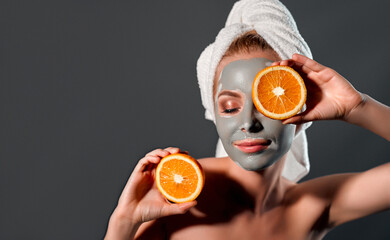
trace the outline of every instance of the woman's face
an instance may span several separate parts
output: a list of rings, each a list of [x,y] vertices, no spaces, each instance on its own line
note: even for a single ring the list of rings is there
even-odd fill
[[[216,125],[218,133],[225,149],[231,159],[244,169],[254,171],[258,171],[268,167],[284,156],[290,148],[295,132],[295,125],[283,125],[280,120],[274,120],[264,116],[256,109],[252,101],[252,85],[254,78],[258,72],[273,61],[262,57],[256,57],[248,59],[233,60],[224,66],[216,87],[215,102]]]

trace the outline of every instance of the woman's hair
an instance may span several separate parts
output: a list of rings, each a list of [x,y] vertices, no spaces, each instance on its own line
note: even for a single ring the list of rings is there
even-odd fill
[[[273,52],[273,49],[256,31],[252,30],[242,35],[233,41],[223,56],[222,59],[225,57],[240,53],[248,53],[252,51],[261,50],[272,50]]]

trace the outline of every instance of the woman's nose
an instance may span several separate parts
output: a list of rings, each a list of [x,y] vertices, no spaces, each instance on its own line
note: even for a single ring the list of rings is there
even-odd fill
[[[250,109],[245,109],[246,111],[243,115],[243,124],[241,130],[244,132],[256,133],[261,131],[264,128],[260,121],[261,120],[256,117],[257,113],[257,110],[253,104],[252,105]]]

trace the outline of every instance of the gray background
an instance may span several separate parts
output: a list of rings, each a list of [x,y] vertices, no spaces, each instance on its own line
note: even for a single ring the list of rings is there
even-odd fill
[[[197,58],[206,45],[212,41],[223,24],[233,4],[232,0],[204,1],[28,1],[0,1],[0,215],[0,239],[101,239],[104,235],[108,219],[123,187],[135,164],[145,153],[157,147],[178,146],[189,151],[196,158],[212,156],[217,137],[213,124],[204,119],[196,77],[195,67]],[[374,97],[385,104],[390,105],[389,84],[390,21],[388,1],[336,0],[321,1],[305,0],[284,1],[295,17],[301,33],[309,44],[316,60],[335,69],[351,81],[357,89]],[[363,129],[338,121],[317,123],[308,130],[312,171],[306,180],[327,174],[365,170],[388,161],[389,145],[387,141]],[[346,224],[330,232],[325,239],[390,239],[390,212],[388,211]]]

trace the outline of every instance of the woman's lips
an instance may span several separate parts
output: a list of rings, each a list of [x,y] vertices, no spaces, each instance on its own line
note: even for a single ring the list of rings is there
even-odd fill
[[[254,153],[262,151],[268,148],[268,147],[271,143],[271,140],[261,139],[246,139],[242,140],[234,141],[233,144],[234,146],[243,152],[248,153]]]

